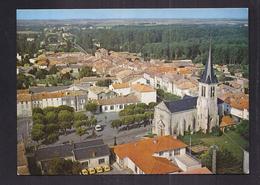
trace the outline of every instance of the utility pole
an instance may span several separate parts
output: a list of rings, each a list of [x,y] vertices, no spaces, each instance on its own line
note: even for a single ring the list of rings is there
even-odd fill
[[[209,148],[212,148],[213,152],[212,150],[213,154],[212,152],[212,173],[215,174],[216,174],[216,163],[217,153],[216,153],[218,149],[218,146],[217,145],[213,145]]]
[[[191,134],[190,136],[190,146],[189,149],[190,147],[189,151],[191,157]]]

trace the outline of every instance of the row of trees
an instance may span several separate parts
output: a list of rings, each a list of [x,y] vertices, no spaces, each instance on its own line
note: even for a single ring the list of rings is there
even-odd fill
[[[171,93],[165,92],[165,91],[161,89],[157,89],[156,92],[157,90],[157,96],[158,96],[160,100],[169,101],[174,101],[179,100],[182,98],[178,96]]]
[[[38,142],[42,141],[45,143],[52,143],[58,140],[58,139],[61,134],[67,134],[67,130],[72,128],[73,126],[76,130],[76,133],[80,136],[87,133],[87,128],[94,126],[97,122],[96,118],[93,115],[90,119],[83,113],[78,112],[74,112],[74,109],[71,107],[63,105],[62,105],[58,107],[47,107],[43,109],[39,108],[34,108],[32,117],[33,119],[33,127],[31,133],[32,138],[33,140]]]
[[[143,103],[129,105],[119,112],[120,119],[113,120],[111,123],[111,127],[114,128],[119,129],[119,127],[124,126],[128,129],[130,125],[132,125],[136,123],[138,124],[143,123],[147,123],[147,122],[152,120],[153,118],[153,109],[156,104],[156,103],[153,102],[148,105],[147,105]]]

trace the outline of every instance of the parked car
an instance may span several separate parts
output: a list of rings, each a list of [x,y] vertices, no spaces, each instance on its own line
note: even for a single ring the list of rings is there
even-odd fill
[[[97,171],[93,168],[89,168],[88,170],[89,174],[95,174],[96,172]]]
[[[106,172],[111,171],[111,167],[108,165],[104,165],[103,168],[104,172]]]
[[[99,166],[95,168],[97,173],[102,173],[103,172],[103,168],[100,166]]]
[[[87,169],[83,169],[81,172],[82,175],[88,175],[89,173]]]
[[[102,131],[102,126],[98,124],[95,126],[95,130],[98,131]]]

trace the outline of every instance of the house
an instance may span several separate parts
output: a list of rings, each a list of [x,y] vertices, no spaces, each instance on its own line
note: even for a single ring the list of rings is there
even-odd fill
[[[132,84],[131,87],[131,92],[133,92],[137,97],[141,103],[144,103],[149,104],[151,102],[156,102],[157,99],[156,94],[156,90],[153,88],[147,85],[141,84]]]
[[[201,169],[202,167],[201,163],[188,153],[187,154],[186,149],[187,145],[181,141],[177,139],[172,136],[158,136],[160,137],[148,138],[143,139],[133,142],[119,145],[115,146],[113,152],[114,152],[117,164],[122,168],[127,168],[132,170],[134,174],[178,174],[181,172],[188,172],[197,169]]]
[[[117,93],[118,95],[123,96],[127,95],[131,93],[131,89],[129,83],[125,82],[127,83],[114,83],[109,86],[109,89]]]
[[[239,119],[249,120],[249,96],[245,94],[241,93],[237,94],[232,94],[231,92],[224,100],[224,109],[227,114],[231,114],[231,115],[236,117],[239,121]]]
[[[20,117],[24,117],[31,116],[32,114],[32,109],[36,107],[43,108],[47,107],[52,106],[56,107],[62,105],[66,105],[74,108],[75,111],[80,111],[84,110],[84,107],[87,101],[87,94],[86,92],[81,90],[77,91],[74,91],[67,90],[63,91],[51,92],[29,93],[29,91],[26,93],[17,93],[17,116]]]
[[[88,99],[91,100],[106,99],[112,98],[112,97],[116,96],[116,93],[112,91],[107,87],[91,86],[90,88],[89,86],[88,93]]]
[[[135,104],[140,102],[136,96],[132,95],[127,95],[129,96],[119,96],[107,99],[101,99],[97,100],[97,104],[99,105],[99,112],[118,112],[124,109],[126,105]]]
[[[27,158],[25,154],[26,150],[25,152],[25,146],[23,142],[17,144],[17,175],[30,175],[29,169],[28,166],[28,162]]]
[[[103,165],[109,165],[110,163],[110,152],[109,147],[105,144],[104,143],[102,139],[96,139],[98,140],[93,140],[77,143],[72,143],[53,146],[50,146],[43,148],[38,149],[35,153],[35,158],[37,162],[37,163],[41,169],[43,174],[46,173],[48,166],[48,162],[56,158],[62,158],[66,160],[78,161],[81,165],[82,169],[87,168],[92,168]]]

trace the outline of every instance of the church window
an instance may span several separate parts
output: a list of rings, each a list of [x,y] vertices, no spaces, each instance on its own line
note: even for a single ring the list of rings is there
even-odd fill
[[[215,88],[213,87],[211,87],[211,97],[214,97],[215,95]]]
[[[205,96],[206,87],[202,86],[202,94],[201,94],[204,98]]]

